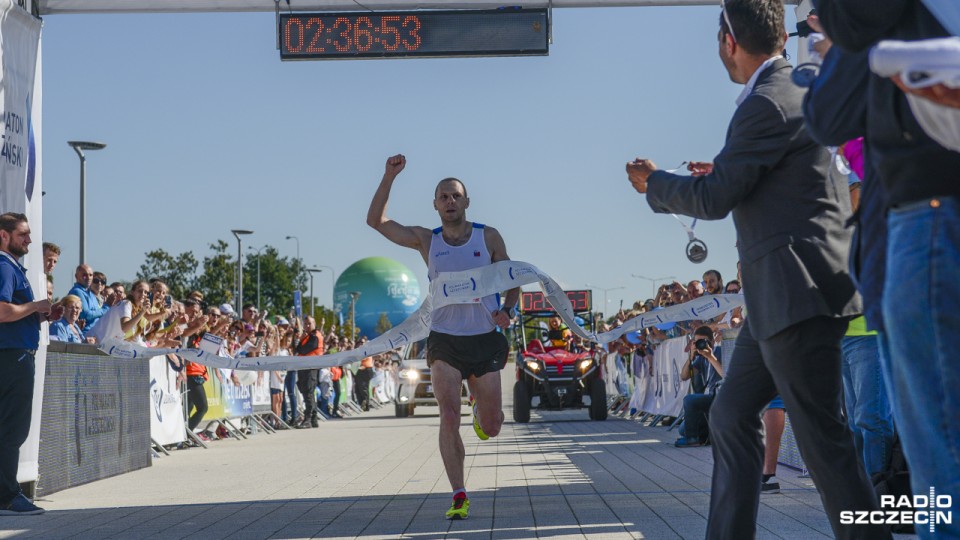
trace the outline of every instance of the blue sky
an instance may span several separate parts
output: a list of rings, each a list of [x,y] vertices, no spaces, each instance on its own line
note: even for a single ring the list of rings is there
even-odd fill
[[[107,149],[87,155],[87,260],[112,280],[133,278],[147,251],[159,248],[175,253],[192,249],[200,258],[217,238],[234,242],[229,229],[244,228],[256,231],[244,244],[277,246],[283,255],[294,256],[295,244],[284,236],[298,235],[305,264],[333,266],[338,275],[351,263],[366,256],[389,256],[409,266],[425,288],[426,268],[416,252],[393,245],[365,225],[366,211],[388,155],[404,153],[409,164],[395,185],[388,214],[401,223],[434,226],[440,222],[431,205],[434,184],[447,175],[463,179],[471,195],[468,219],[496,226],[504,236],[511,258],[534,263],[568,288],[625,287],[608,293],[608,306],[650,296],[650,283],[630,275],[695,277],[714,267],[728,280],[735,277],[735,234],[731,219],[699,223],[696,233],[711,247],[708,261],[696,266],[685,259],[686,233],[670,215],[655,215],[625,179],[624,164],[636,156],[650,157],[662,168],[673,168],[685,160],[711,160],[720,148],[741,87],[730,82],[717,57],[717,7],[554,9],[554,42],[548,57],[297,62],[281,62],[275,46],[273,14],[56,15],[45,18],[43,37],[44,85],[44,234],[65,250],[55,274],[58,296],[64,293],[77,263],[79,163],[67,140],[106,141]],[[318,299],[330,298],[330,279],[316,279]],[[594,304],[599,309],[603,295],[598,289]]]

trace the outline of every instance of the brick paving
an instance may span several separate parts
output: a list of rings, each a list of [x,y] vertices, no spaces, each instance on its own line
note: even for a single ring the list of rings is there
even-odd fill
[[[478,441],[465,414],[462,431],[466,449],[467,485],[471,499],[470,519],[453,523],[442,519],[451,497],[436,443],[438,420],[435,408],[420,407],[411,418],[395,418],[391,406],[352,418],[322,423],[319,429],[260,434],[243,441],[214,441],[208,450],[189,448],[155,460],[152,467],[49,495],[37,503],[48,510],[43,516],[0,517],[0,538],[235,539],[340,538],[481,539],[545,538],[634,539],[704,538],[712,462],[709,448],[676,449],[671,444],[677,433],[613,417],[604,422],[589,422],[586,410],[534,413],[530,424],[513,424],[510,418],[511,370],[504,372],[506,424],[497,439]],[[796,472],[782,467],[778,475],[783,493],[762,497],[757,537],[812,539],[832,536],[816,490]]]

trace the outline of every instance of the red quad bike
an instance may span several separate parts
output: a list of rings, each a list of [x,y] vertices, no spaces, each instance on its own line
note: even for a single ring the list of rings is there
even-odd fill
[[[521,299],[521,312],[516,333],[519,343],[516,365],[517,380],[514,386],[513,421],[520,423],[529,423],[531,407],[546,410],[559,410],[573,408],[587,408],[590,420],[607,420],[607,404],[606,387],[602,373],[602,364],[594,351],[572,352],[563,347],[545,346],[536,336],[542,329],[535,319],[549,317],[555,314],[549,304],[543,301],[542,293],[523,292]],[[590,291],[565,291],[577,312],[588,314],[590,310]],[[531,331],[535,337],[527,343],[524,335]]]

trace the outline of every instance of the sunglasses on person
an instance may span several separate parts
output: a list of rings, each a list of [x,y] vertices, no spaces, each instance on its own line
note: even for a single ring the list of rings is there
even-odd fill
[[[734,42],[737,43],[738,41],[735,34],[730,20],[725,6],[725,0],[721,0],[722,14],[728,30]]]
[[[92,281],[93,284],[104,285],[108,284],[107,283],[106,280],[102,280],[97,278],[94,278]]]

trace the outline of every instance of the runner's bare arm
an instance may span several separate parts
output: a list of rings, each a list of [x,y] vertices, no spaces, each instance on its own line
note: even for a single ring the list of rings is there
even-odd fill
[[[505,243],[501,235],[495,228],[487,226],[484,230],[485,232],[485,240],[490,253],[492,262],[496,262],[510,260],[506,250]],[[509,326],[510,317],[507,312],[511,308],[516,307],[519,300],[520,292],[520,287],[509,289],[506,293],[503,304],[506,310],[499,310],[493,313],[494,320],[501,328],[505,328]]]
[[[430,230],[422,227],[406,226],[400,224],[386,216],[386,208],[393,183],[397,176],[405,167],[406,161],[404,155],[398,154],[387,159],[385,166],[385,172],[380,184],[371,202],[367,218],[367,224],[396,244],[418,250],[422,255],[429,245]]]

